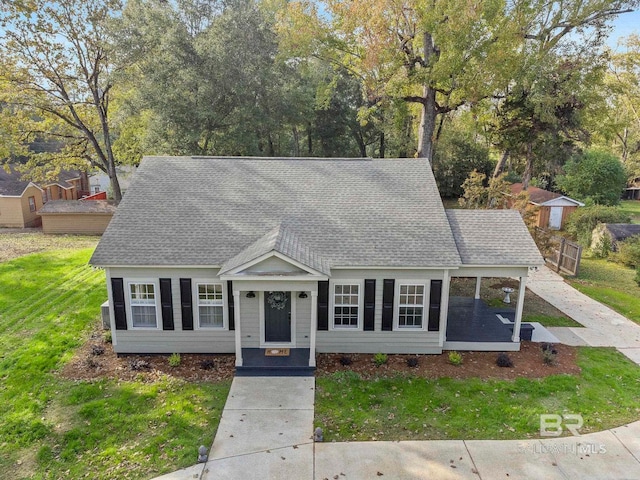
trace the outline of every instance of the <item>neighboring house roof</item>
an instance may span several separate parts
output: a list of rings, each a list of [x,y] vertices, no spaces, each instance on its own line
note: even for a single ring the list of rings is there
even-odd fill
[[[14,166],[8,165],[9,171],[8,173],[4,168],[5,167],[0,166],[0,195],[9,196],[21,196],[24,191],[31,182],[27,180],[21,180],[22,173],[16,171]]]
[[[316,254],[306,245],[292,232],[281,224],[272,230],[242,251],[223,265],[219,273],[221,275],[227,272],[259,258],[271,252],[278,252],[306,266],[324,274],[329,274],[329,266],[327,260]]]
[[[96,214],[104,214],[113,215],[116,211],[116,207],[114,203],[106,200],[56,200],[47,202],[37,213],[41,215],[56,214],[85,214],[89,213]]]
[[[612,236],[614,241],[620,241],[632,236],[640,235],[640,224],[610,224],[604,224],[604,228],[609,231]]]
[[[558,193],[552,192],[533,186],[529,186],[527,190],[529,197],[529,201],[534,204],[543,206],[557,199],[563,199],[573,203],[578,206],[584,206],[583,203]],[[511,185],[512,195],[517,195],[523,191],[523,183],[515,183]]]
[[[514,210],[471,210],[454,209],[446,211],[462,261],[467,265],[490,265],[494,266],[519,265],[539,265],[544,263],[542,258],[519,213]]]
[[[332,266],[405,266],[424,267],[461,265],[461,261],[430,167],[423,159],[299,159],[192,157],[148,157],[143,160],[134,177],[128,191],[94,253],[91,262],[96,265],[199,265],[222,266],[281,225],[294,234],[298,242],[316,255],[325,259]],[[166,191],[173,191],[172,199],[167,199]]]

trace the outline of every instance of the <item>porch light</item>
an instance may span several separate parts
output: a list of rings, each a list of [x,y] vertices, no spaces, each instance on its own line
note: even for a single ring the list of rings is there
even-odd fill
[[[301,292],[300,292],[298,297],[302,299],[304,299],[308,297],[307,293],[303,291]]]
[[[255,298],[256,296],[254,292],[253,291],[249,291],[246,295],[246,298]]]
[[[514,289],[510,287],[503,287],[502,290],[505,294],[505,298],[503,299],[503,303],[508,304],[510,304],[511,303],[510,294],[514,292]]]

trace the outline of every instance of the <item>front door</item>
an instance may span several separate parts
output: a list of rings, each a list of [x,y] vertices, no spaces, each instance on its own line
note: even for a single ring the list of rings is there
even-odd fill
[[[274,291],[272,292],[265,292],[265,342],[282,343],[291,343],[291,292],[282,292]]]

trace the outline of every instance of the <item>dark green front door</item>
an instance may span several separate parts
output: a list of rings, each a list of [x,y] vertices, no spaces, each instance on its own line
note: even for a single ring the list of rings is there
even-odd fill
[[[265,342],[272,342],[287,343],[291,342],[291,292],[265,292]]]

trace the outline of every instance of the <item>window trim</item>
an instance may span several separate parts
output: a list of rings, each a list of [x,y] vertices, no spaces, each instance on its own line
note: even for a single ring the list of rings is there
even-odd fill
[[[427,328],[426,324],[428,320],[428,305],[427,301],[430,294],[430,280],[396,280],[394,296],[394,304],[393,327],[393,331],[425,331]],[[422,319],[421,326],[400,326],[399,321],[401,304],[400,303],[400,291],[402,286],[423,286],[423,297],[422,304],[402,304],[402,306],[422,306]]]
[[[208,279],[192,279],[192,302],[193,308],[194,330],[213,331],[224,331],[229,329],[228,314],[227,289],[227,284],[223,280],[210,278]],[[222,327],[208,326],[200,326],[200,308],[198,286],[204,284],[211,285],[215,285],[217,284],[222,286],[222,301],[223,323]]]
[[[338,280],[331,280],[329,283],[329,302],[330,322],[329,329],[335,331],[363,331],[364,299],[364,279],[340,279]],[[335,321],[335,285],[358,285],[358,311],[357,326],[346,326],[340,325],[336,326]]]
[[[125,295],[127,312],[127,324],[129,329],[134,330],[147,330],[151,331],[162,330],[160,294],[159,281],[158,279],[125,279],[126,289]],[[131,284],[151,284],[154,286],[155,306],[156,327],[146,326],[134,326],[133,321],[133,311],[132,309],[133,305],[131,293]]]

